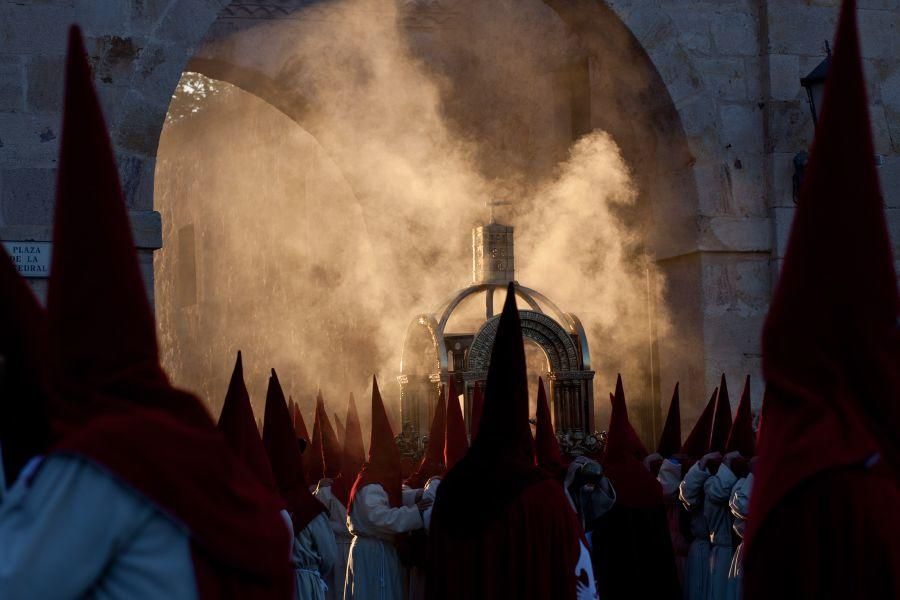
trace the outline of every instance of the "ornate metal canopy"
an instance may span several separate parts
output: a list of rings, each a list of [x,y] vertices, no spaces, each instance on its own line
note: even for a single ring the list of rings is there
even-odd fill
[[[473,230],[473,282],[440,304],[435,312],[417,315],[408,327],[401,360],[400,386],[403,429],[400,442],[405,452],[414,456],[420,453],[438,397],[452,378],[456,387],[464,396],[464,412],[467,424],[471,417],[471,400],[475,384],[485,381],[499,318],[494,311],[494,292],[505,293],[508,282],[515,281],[513,228],[492,221]],[[570,454],[590,453],[599,449],[600,437],[593,429],[593,375],[585,331],[579,319],[573,314],[564,312],[543,294],[515,282],[515,290],[520,306],[527,307],[520,310],[524,338],[533,342],[542,350],[547,360],[548,372],[542,374],[548,382],[555,428],[563,449]],[[479,295],[483,295],[484,319],[474,331],[448,331],[448,325],[462,304],[470,302]]]

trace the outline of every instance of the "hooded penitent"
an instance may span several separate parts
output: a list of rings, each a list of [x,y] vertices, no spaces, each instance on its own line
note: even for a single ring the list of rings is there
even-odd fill
[[[321,394],[317,403],[317,419],[320,424],[322,440],[322,467],[324,476],[333,480],[332,491],[345,507],[349,492],[349,485],[341,478],[343,452],[325,410],[324,403]]]
[[[49,419],[51,411],[49,378],[46,367],[47,335],[46,314],[4,250],[0,245],[0,349],[0,445],[2,449],[4,474],[8,487],[16,479],[20,470],[30,458],[45,451],[50,441]]]
[[[900,465],[897,433],[900,429],[900,337],[896,275],[873,152],[856,17],[856,2],[844,1],[818,123],[794,217],[784,264],[763,331],[763,371],[767,386],[745,545],[745,597],[749,600],[764,598],[900,598],[900,522],[898,518]]]
[[[748,459],[755,455],[755,438],[752,425],[752,416],[750,402],[750,379],[748,374],[746,379],[744,388],[728,438],[726,443],[725,452],[739,451],[744,458]]]
[[[470,438],[473,443],[477,435],[483,410],[484,397],[483,394],[483,388],[480,382],[476,382],[473,389],[473,395],[471,411]]]
[[[616,501],[613,508],[593,523],[593,539],[603,540],[602,544],[594,544],[593,561],[600,598],[676,598],[679,591],[674,557],[661,487],[654,475],[645,467],[642,461],[648,453],[630,424],[621,377],[618,377],[614,395],[606,448],[602,462],[604,471],[616,493]]]
[[[449,470],[468,452],[468,442],[465,425],[453,380],[448,381],[448,393],[446,413],[446,429],[445,433],[444,462]]]
[[[710,451],[724,452],[728,435],[732,425],[732,419],[730,401],[725,376],[723,373],[717,397],[714,422],[710,438]]]
[[[366,457],[360,422],[354,397],[352,392],[349,397],[343,442],[342,477],[348,486],[353,485]]]
[[[200,597],[289,597],[294,575],[285,551],[289,539],[279,512],[283,502],[265,489],[254,474],[229,452],[224,439],[197,398],[170,386],[158,362],[155,326],[145,291],[112,153],[78,29],[73,27],[70,35],[54,229],[54,250],[48,291],[49,359],[55,373],[54,385],[63,400],[53,414],[54,445],[49,451],[79,455],[101,467],[183,525],[190,537],[195,576]],[[105,256],[103,262],[83,259],[87,256]]]
[[[662,506],[661,488],[655,478],[644,466],[642,460],[649,454],[630,423],[627,410],[621,376],[617,376],[616,391],[613,400],[607,442],[602,462],[603,468],[616,490],[617,504],[629,507]]]
[[[657,449],[657,453],[666,458],[670,457],[678,453],[681,446],[681,428],[680,409],[679,384],[676,383],[668,411],[667,416]]]
[[[243,376],[242,356],[239,350],[218,423],[218,428],[223,434],[233,453],[242,460],[266,487],[274,493],[278,491],[268,458],[255,422],[249,396]]]
[[[438,490],[428,537],[429,551],[427,594],[432,599],[469,598],[575,598],[580,527],[560,485],[534,463],[533,445],[528,418],[528,392],[522,332],[515,300],[515,286],[510,283],[494,341],[489,368],[483,414],[478,433],[468,453],[448,472]]]
[[[686,439],[681,447],[680,454],[687,456],[693,461],[697,461],[709,452],[709,446],[712,427],[715,415],[716,401],[718,394],[718,387],[713,392],[706,406]],[[690,465],[685,465],[684,470],[686,472]]]
[[[358,490],[368,485],[377,484],[382,486],[388,496],[389,506],[398,507],[402,505],[402,486],[400,466],[400,452],[395,440],[393,432],[382,401],[376,380],[373,375],[373,383],[371,408],[372,412],[372,426],[368,458],[362,467],[352,488],[349,499],[348,513]]]
[[[415,473],[405,482],[411,488],[422,488],[431,477],[443,475],[446,470],[444,463],[446,407],[443,397],[439,397],[435,409],[430,428],[425,452]]]
[[[535,449],[536,464],[561,482],[566,478],[566,467],[563,462],[558,442],[552,424],[550,410],[542,378],[538,378],[538,387],[536,418]]]
[[[281,386],[274,368],[269,379],[266,399],[263,434],[263,442],[279,490],[287,505],[296,535],[318,514],[326,510],[324,506],[312,496],[304,479],[300,450],[298,446]]]

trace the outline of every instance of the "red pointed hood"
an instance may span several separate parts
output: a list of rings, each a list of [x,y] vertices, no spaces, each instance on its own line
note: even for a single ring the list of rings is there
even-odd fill
[[[681,448],[680,453],[689,457],[694,460],[698,460],[703,456],[709,452],[710,440],[716,407],[716,400],[718,396],[718,388],[715,388],[707,404],[685,441]]]
[[[332,416],[333,416],[334,430],[336,440],[339,447],[343,448],[343,438],[345,434],[345,424],[341,420],[337,412],[335,411]]]
[[[415,473],[405,483],[412,488],[422,488],[431,477],[443,475],[446,470],[444,462],[445,445],[446,407],[443,397],[439,396],[431,423],[425,452]]]
[[[815,137],[794,217],[783,267],[763,330],[763,372],[767,384],[764,423],[761,433],[748,528],[748,551],[753,552],[753,535],[772,511],[791,491],[820,473],[853,464],[861,464],[879,452],[895,478],[900,478],[900,401],[900,329],[897,325],[898,305],[897,282],[879,182],[872,158],[874,154],[857,27],[855,2],[844,1]]]
[[[489,366],[483,412],[479,425],[478,434],[467,454],[448,472],[439,489],[433,518],[464,531],[482,530],[502,514],[504,509],[526,488],[549,478],[549,474],[534,465],[534,451],[528,416],[529,411],[527,377],[522,329],[515,298],[515,283],[509,283],[502,313],[498,320]]]
[[[292,419],[292,422],[296,437],[304,439],[307,443],[311,443],[311,436],[310,436],[301,411],[299,404],[290,398],[290,402],[294,407],[294,411]]]
[[[318,406],[320,397],[317,393],[316,409],[314,412],[314,419],[312,437],[309,448],[306,453],[306,458],[304,461],[304,476],[309,485],[316,485],[320,479],[324,477],[322,428],[320,412]]]
[[[716,402],[715,416],[710,439],[710,451],[724,452],[729,432],[731,429],[732,421],[731,406],[725,376],[723,373],[721,380]]]
[[[561,481],[565,478],[566,470],[552,423],[550,410],[546,395],[543,379],[539,377],[536,414],[536,423],[535,446],[536,464]]]
[[[349,485],[355,481],[361,468],[365,461],[366,456],[361,427],[354,396],[351,392],[349,397],[346,418],[343,449],[342,476]]]
[[[287,402],[288,407],[289,411],[290,421],[291,419],[292,427],[296,421],[297,413],[296,415],[297,407],[293,401],[291,396],[289,396]]]
[[[515,284],[509,284],[506,299],[496,332],[486,386],[484,403],[479,425],[479,444],[485,450],[490,447],[498,451],[503,460],[513,463],[533,465],[534,458],[533,443],[528,416],[528,400],[527,377],[520,317],[515,300]]]
[[[130,222],[119,184],[118,175],[104,120],[91,83],[90,69],[83,57],[74,56],[81,51],[80,39],[72,36],[70,46],[54,220],[54,244],[47,302],[51,338],[50,359],[68,388],[81,393],[91,390],[125,391],[134,396],[133,389],[143,384],[166,385],[167,381],[159,365],[155,324],[135,250]],[[85,260],[85,257],[104,257],[100,260]]]
[[[666,458],[670,457],[678,452],[681,447],[681,429],[680,408],[679,385],[680,384],[676,383],[664,426],[657,449],[657,453]]]
[[[367,485],[380,484],[388,495],[390,507],[398,507],[402,505],[401,455],[378,389],[377,382],[373,375],[372,406],[372,425],[369,454],[366,462],[361,469],[351,491],[348,510],[353,501],[358,490]]]
[[[287,503],[296,535],[317,515],[325,510],[324,506],[313,497],[303,476],[301,455],[291,423],[286,401],[276,373],[272,368],[267,391],[263,433],[263,443],[270,462],[275,479],[282,496]]]
[[[605,455],[630,455],[640,461],[648,455],[646,448],[633,428],[629,420],[622,382],[621,375],[617,375],[616,394],[611,398],[612,408]]]
[[[282,505],[228,449],[224,439],[199,399],[170,387],[158,364],[155,331],[108,138],[78,28],[72,28],[70,36],[54,230],[54,252],[48,292],[48,310],[51,345],[49,356],[64,394],[53,423],[59,437],[50,452],[76,454],[100,466],[182,524],[189,535],[200,597],[251,597],[289,594],[294,581],[290,562],[283,550],[289,540],[278,512]],[[85,260],[85,256],[104,256],[104,261]]]
[[[480,382],[476,382],[473,389],[473,395],[471,411],[470,440],[471,439],[473,443],[477,435],[483,410],[484,399],[483,392],[483,388]]]
[[[241,459],[267,488],[274,493],[278,491],[272,470],[255,421],[248,392],[244,382],[241,352],[239,350],[217,427],[223,434],[227,443],[235,455]]]
[[[448,382],[448,392],[444,454],[444,461],[448,469],[453,467],[467,452],[469,446],[463,417],[456,392],[454,383],[451,378]]]
[[[342,450],[338,442],[337,436],[327,415],[322,395],[319,394],[317,400],[317,414],[316,418],[320,426],[322,442],[322,463],[323,473],[325,477],[334,478],[338,477],[341,471],[342,455]]]
[[[345,507],[348,502],[349,488],[352,483],[348,484],[341,476],[342,471],[343,451],[336,434],[328,418],[323,399],[319,393],[317,404],[318,419],[321,427],[322,447],[322,465],[324,477],[332,479],[332,492]]]
[[[647,456],[647,452],[628,420],[627,409],[620,375],[617,379],[616,392],[614,396],[606,449],[602,462],[605,473],[609,478],[616,492],[616,503],[624,507],[637,508],[661,506],[663,502],[662,491],[659,483],[642,463],[643,458]]]
[[[733,424],[729,433],[725,448],[725,452],[739,451],[744,458],[751,458],[755,453],[755,438],[752,426],[752,418],[750,400],[750,378],[748,374],[745,381],[745,384]]]
[[[46,366],[46,353],[48,345],[46,315],[24,279],[18,275],[16,268],[1,245],[0,247],[0,349],[0,440],[6,484],[10,486],[26,462],[35,455],[45,452],[51,440],[50,417],[52,411],[50,378]]]

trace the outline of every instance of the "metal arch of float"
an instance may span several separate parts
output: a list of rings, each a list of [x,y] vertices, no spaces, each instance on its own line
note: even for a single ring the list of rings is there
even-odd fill
[[[442,315],[437,325],[437,332],[443,336],[447,324],[454,311],[468,297],[483,292],[492,295],[495,290],[506,288],[507,283],[485,283],[470,286],[457,292],[441,304],[438,311]],[[516,283],[515,287],[517,296],[521,297],[535,313],[546,314],[538,302],[545,306],[557,316],[562,318],[570,333],[577,334],[580,323],[569,314],[562,311],[548,298],[539,292]],[[486,318],[492,318],[494,314],[489,314]]]
[[[570,320],[573,325],[574,332],[578,337],[580,346],[582,369],[587,371],[591,369],[591,359],[585,330],[579,318],[574,313],[564,313],[566,317]]]
[[[523,336],[536,342],[544,351],[547,356],[551,373],[582,371],[577,348],[570,335],[552,317],[540,312],[519,310],[522,323]],[[494,316],[483,324],[476,333],[471,344],[466,363],[466,371],[487,372],[494,339],[499,322],[499,316]]]
[[[437,322],[432,314],[423,313],[415,317],[411,322],[406,331],[404,344],[401,354],[401,359],[400,370],[401,374],[405,374],[407,364],[406,357],[407,347],[406,340],[410,339],[411,334],[416,327],[424,327],[430,335],[437,354],[437,367],[436,372],[445,374],[448,370],[448,360],[446,346],[444,341],[442,329],[439,329]]]

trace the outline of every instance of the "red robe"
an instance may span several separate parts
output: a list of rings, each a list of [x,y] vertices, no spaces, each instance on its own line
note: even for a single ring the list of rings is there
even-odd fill
[[[606,474],[616,492],[616,502],[612,509],[591,524],[593,547],[593,562],[600,598],[612,600],[631,598],[677,598],[680,593],[671,538],[660,484],[641,461],[647,452],[629,421],[622,382],[619,376],[613,401],[607,446],[602,463]]]
[[[877,173],[872,160],[873,150],[854,1],[844,1],[816,133],[793,222],[785,260],[763,332],[763,370],[767,383],[745,539],[744,590],[747,600],[790,598],[900,598],[900,518],[897,513],[900,475],[900,337],[897,281]]]
[[[504,509],[500,517],[492,521],[486,529],[477,535],[459,535],[450,525],[433,518],[428,541],[441,540],[430,544],[429,561],[434,565],[446,565],[446,568],[429,568],[427,583],[427,597],[432,600],[515,598],[537,600],[575,598],[577,577],[575,570],[580,551],[580,525],[558,482],[548,478],[536,482],[522,490]]]

